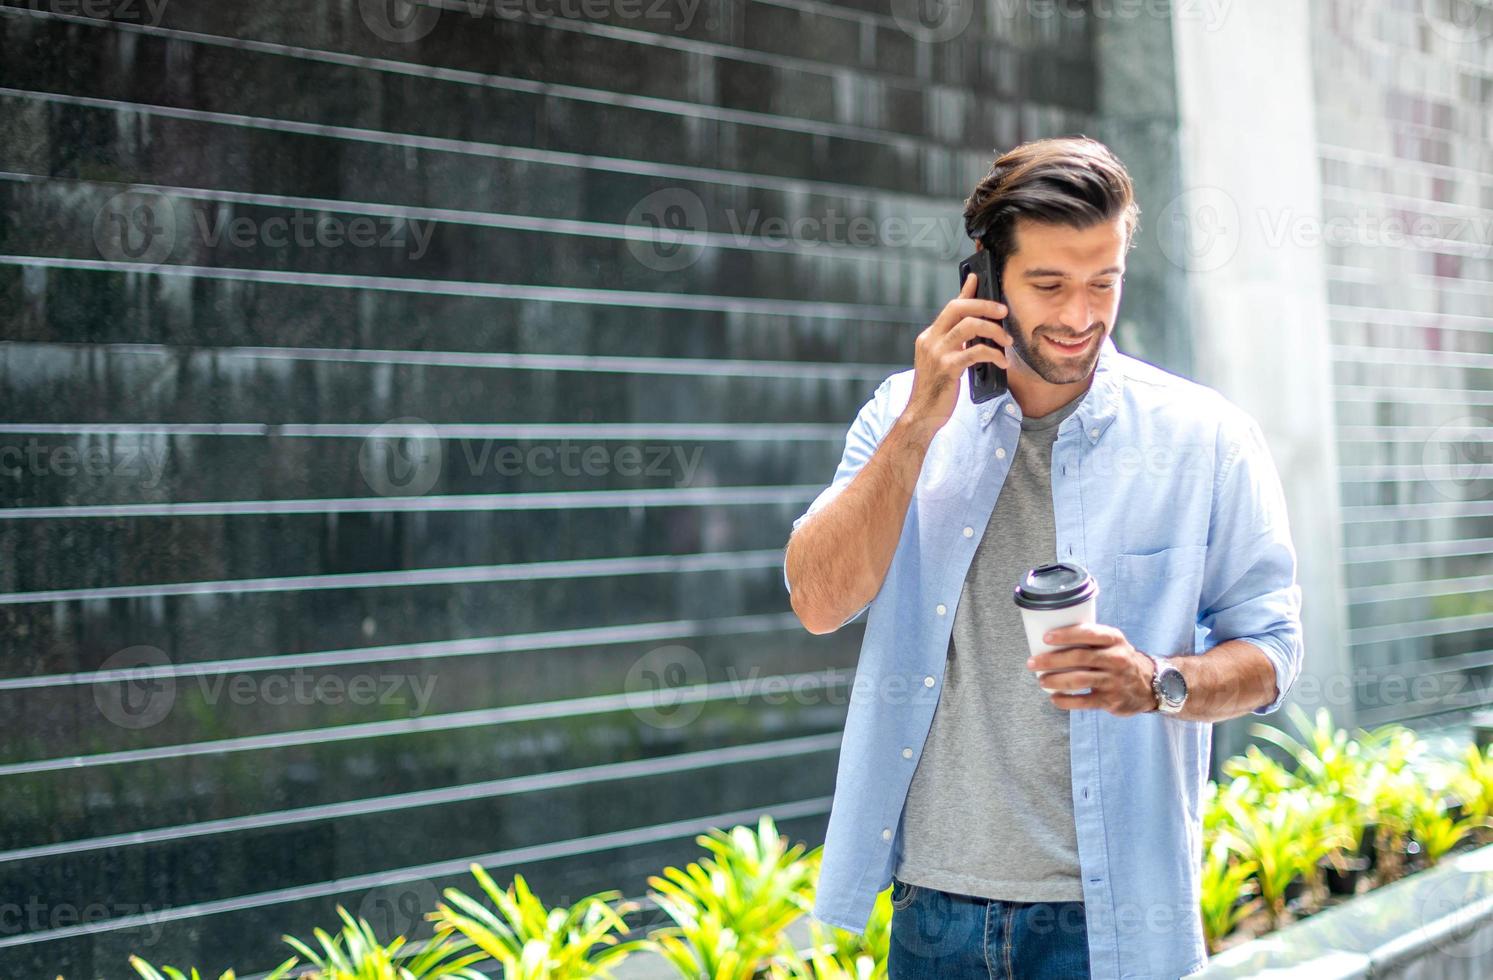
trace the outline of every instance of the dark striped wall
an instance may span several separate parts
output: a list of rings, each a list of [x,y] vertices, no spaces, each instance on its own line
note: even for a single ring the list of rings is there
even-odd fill
[[[950,5],[957,31],[919,22],[901,0],[705,0],[696,7],[606,2],[578,17],[543,16],[552,4],[449,4],[413,12],[371,1],[36,3],[0,5],[0,488],[0,977],[123,977],[132,950],[156,962],[258,971],[275,962],[280,934],[334,923],[338,902],[390,932],[405,930],[476,859],[503,881],[519,870],[551,901],[613,887],[640,897],[647,873],[694,856],[698,831],[772,812],[795,838],[821,839],[859,629],[810,638],[788,613],[779,564],[789,523],[831,474],[847,422],[953,287],[959,203],[996,148],[1041,135],[1099,131],[1090,21],[1022,15],[1018,5]],[[750,686],[777,677],[795,693]]]

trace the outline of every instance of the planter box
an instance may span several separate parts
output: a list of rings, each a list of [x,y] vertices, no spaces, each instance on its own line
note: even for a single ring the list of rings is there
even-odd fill
[[[1232,948],[1212,958],[1205,970],[1189,975],[1188,980],[1214,980],[1271,975],[1309,976],[1313,980],[1347,980],[1353,978],[1413,977],[1417,980],[1479,980],[1493,976],[1493,849],[1492,845],[1446,857],[1438,868],[1423,871],[1367,893],[1279,931]]]

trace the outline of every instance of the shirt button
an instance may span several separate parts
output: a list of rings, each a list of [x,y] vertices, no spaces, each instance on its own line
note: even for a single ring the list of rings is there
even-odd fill
[[[981,423],[988,423],[992,417],[992,413],[986,411],[981,413],[980,417]]]
[[[924,685],[929,688],[933,687],[935,683],[935,678],[930,675],[924,677]]]
[[[904,748],[902,751],[902,755],[904,759],[911,759],[913,753],[912,752],[911,748]]]
[[[996,458],[1001,459],[1005,458],[1006,452],[1003,447],[998,447],[995,452]]]
[[[883,840],[890,841],[892,834],[890,828],[884,828],[882,832],[882,836]]]
[[[1091,438],[1097,438],[1099,434],[1099,430],[1097,428],[1093,428],[1089,430],[1089,434]]]
[[[1014,405],[1010,403],[1008,403],[1005,408],[1005,410],[1009,415],[1013,415],[1016,413],[1016,409]]]
[[[964,537],[968,538],[972,538],[974,532],[971,526],[964,527],[962,532]]]
[[[941,616],[945,615],[947,611],[946,605],[942,604],[938,604],[936,608],[937,614]]]

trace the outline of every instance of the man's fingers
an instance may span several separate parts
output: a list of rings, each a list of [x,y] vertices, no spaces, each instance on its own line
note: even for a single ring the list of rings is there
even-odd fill
[[[955,324],[948,335],[952,342],[962,346],[979,337],[989,338],[1004,347],[1011,344],[1011,336],[1003,325],[981,317],[966,316]]]
[[[964,281],[961,285],[960,298],[972,298],[976,296],[978,285],[976,273],[971,272],[965,277]]]
[[[1076,624],[1051,630],[1044,635],[1044,641],[1053,645],[1084,644],[1091,645],[1109,645],[1124,641],[1124,634],[1116,628],[1107,624],[1095,623],[1093,624]]]
[[[1080,670],[1066,670],[1048,673],[1037,679],[1040,687],[1048,693],[1074,691],[1088,689],[1098,691],[1108,686],[1113,676],[1100,671]]]
[[[1009,355],[1005,350],[979,343],[975,343],[954,355],[953,365],[959,370],[965,370],[978,363],[991,363],[1002,369],[1009,369]]]

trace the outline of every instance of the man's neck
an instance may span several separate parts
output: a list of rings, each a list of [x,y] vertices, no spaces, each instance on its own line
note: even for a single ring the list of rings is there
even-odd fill
[[[1068,404],[1086,392],[1092,385],[1096,372],[1092,372],[1083,380],[1069,384],[1050,384],[1034,373],[1022,374],[1013,371],[1008,374],[1008,384],[1014,399],[1021,408],[1023,416],[1027,418],[1036,418],[1044,416]]]

